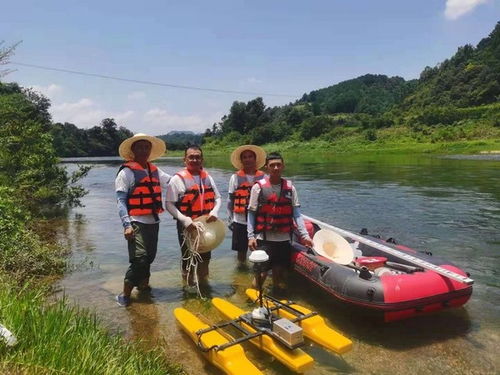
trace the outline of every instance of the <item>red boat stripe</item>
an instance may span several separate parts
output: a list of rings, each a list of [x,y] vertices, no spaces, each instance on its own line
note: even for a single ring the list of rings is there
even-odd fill
[[[395,303],[399,302],[419,299],[434,295],[444,294],[459,290],[468,288],[468,286],[457,281],[450,279],[432,271],[427,270],[424,272],[416,272],[412,274],[388,275],[387,274],[380,277],[384,292],[384,302],[389,303]],[[464,276],[467,276],[462,270],[450,265],[439,265],[443,268]]]

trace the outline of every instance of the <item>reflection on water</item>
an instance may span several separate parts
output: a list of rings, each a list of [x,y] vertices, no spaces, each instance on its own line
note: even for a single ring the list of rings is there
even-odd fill
[[[319,312],[336,328],[354,341],[354,350],[341,358],[311,344],[304,349],[317,360],[313,374],[349,373],[495,373],[500,369],[499,360],[494,354],[500,341],[500,234],[500,162],[496,160],[468,160],[419,157],[383,156],[329,158],[319,155],[317,160],[287,159],[286,175],[292,178],[297,188],[304,213],[354,232],[364,227],[385,237],[394,237],[400,242],[419,249],[431,250],[435,255],[450,259],[470,273],[476,281],[472,298],[465,307],[400,322],[384,324],[376,316],[368,315],[331,300],[327,295],[296,275],[291,275],[287,297]],[[168,357],[181,364],[192,374],[221,374],[218,370],[206,363],[193,344],[175,325],[172,312],[175,307],[183,306],[210,322],[220,321],[221,317],[208,301],[185,295],[181,287],[179,252],[174,222],[165,214],[161,222],[158,255],[152,267],[152,293],[133,294],[133,304],[127,309],[118,308],[113,298],[121,289],[128,258],[126,246],[114,199],[114,178],[120,161],[116,159],[102,161],[82,159],[74,162],[89,162],[95,165],[84,183],[90,194],[83,200],[86,207],[73,210],[70,220],[56,224],[60,238],[72,251],[71,259],[75,270],[60,282],[67,295],[81,305],[95,311],[110,329],[132,339],[140,339],[146,347],[161,345]],[[224,297],[247,310],[251,308],[243,292],[251,284],[252,274],[236,270],[235,254],[230,249],[230,239],[228,233],[225,242],[214,252],[210,267],[211,277],[210,286],[202,292],[208,297]],[[244,345],[251,360],[268,374],[288,374],[289,370],[269,356]],[[209,160],[208,167],[225,199],[231,171],[228,160]],[[170,175],[180,169],[180,160],[171,158],[157,162]],[[77,164],[67,163],[66,168],[75,168]],[[221,208],[221,217],[225,220],[226,213]]]

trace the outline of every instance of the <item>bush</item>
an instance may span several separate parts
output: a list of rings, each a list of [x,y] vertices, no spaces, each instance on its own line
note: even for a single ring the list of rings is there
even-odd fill
[[[364,133],[364,138],[370,142],[378,140],[377,139],[377,134],[375,130],[373,129],[366,129]]]
[[[336,126],[340,125],[345,123],[345,119],[341,117],[337,118],[337,120],[334,116],[326,115],[322,115],[307,119],[300,125],[299,130],[300,136],[305,140],[309,140],[320,136]]]
[[[253,129],[249,134],[249,143],[260,145],[272,142],[279,141],[286,137],[289,133],[285,131],[283,125],[279,123],[273,123]]]
[[[350,132],[349,130],[343,127],[335,127],[324,135],[321,138],[331,142],[343,138],[344,136],[349,134]]]
[[[444,107],[430,106],[425,109],[417,116],[416,120],[420,123],[428,125],[434,125],[443,124],[448,125],[453,123],[463,118],[464,118],[464,114],[460,112],[457,108],[453,107]]]
[[[21,204],[15,197],[16,192],[13,188],[0,187],[0,228],[3,228],[0,232],[0,271],[7,273],[15,280],[20,283],[30,278],[35,277],[56,276],[62,274],[66,266],[66,262],[64,256],[65,250],[54,244],[47,244],[42,241],[36,232],[26,227],[26,223],[31,223],[31,218],[26,212]]]

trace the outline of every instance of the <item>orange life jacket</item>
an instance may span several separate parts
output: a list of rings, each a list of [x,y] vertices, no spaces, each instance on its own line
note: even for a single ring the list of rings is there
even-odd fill
[[[281,189],[280,196],[274,193],[268,176],[256,182],[261,186],[261,191],[259,197],[259,203],[256,214],[256,218],[255,233],[274,231],[287,233],[291,233],[293,225],[292,189],[292,182],[281,178]]]
[[[159,173],[157,167],[149,162],[148,165],[148,170],[145,170],[138,162],[130,161],[121,165],[120,170],[124,168],[130,168],[133,172],[135,181],[132,191],[128,194],[127,207],[129,215],[137,216],[146,215],[156,215],[163,212],[161,193],[161,188],[159,180]]]
[[[265,176],[263,172],[259,170],[257,170],[253,178],[253,182],[251,183],[248,181],[245,173],[243,169],[236,172],[237,178],[237,187],[233,194],[233,212],[238,213],[246,213],[251,189],[252,185],[256,182],[261,179]]]
[[[201,181],[201,186],[196,183],[190,172],[186,169],[176,173],[183,180],[185,187],[185,192],[176,204],[176,206],[183,215],[190,217],[194,219],[198,217],[209,213],[215,207],[215,195],[208,173],[202,169],[199,176]]]

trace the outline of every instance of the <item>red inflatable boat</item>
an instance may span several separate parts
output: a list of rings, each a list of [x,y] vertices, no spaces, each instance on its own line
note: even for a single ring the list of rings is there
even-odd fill
[[[353,246],[356,257],[348,264],[339,264],[329,258],[320,255],[316,252],[303,246],[298,242],[294,242],[294,251],[292,257],[292,266],[295,271],[323,289],[337,299],[363,308],[383,313],[386,322],[409,318],[421,314],[461,306],[467,302],[471,295],[473,281],[468,274],[450,262],[433,256],[429,253],[419,252],[410,248],[369,236],[365,233],[361,235],[348,232],[306,216],[307,225],[312,235],[319,227],[310,223],[317,224],[323,228],[333,230]]]

